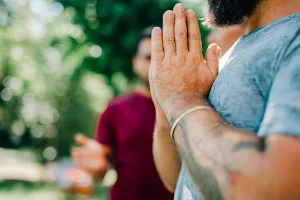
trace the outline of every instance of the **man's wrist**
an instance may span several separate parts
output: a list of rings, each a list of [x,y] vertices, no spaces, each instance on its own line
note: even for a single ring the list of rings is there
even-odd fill
[[[167,118],[169,122],[176,119],[183,113],[189,109],[190,109],[197,106],[210,106],[207,99],[202,97],[197,93],[186,93],[184,94],[180,94],[174,95],[170,98],[165,101],[163,107]]]
[[[155,126],[156,130],[163,131],[169,131],[170,128],[169,125],[168,119],[164,116],[158,116],[157,114],[156,118],[156,122]]]

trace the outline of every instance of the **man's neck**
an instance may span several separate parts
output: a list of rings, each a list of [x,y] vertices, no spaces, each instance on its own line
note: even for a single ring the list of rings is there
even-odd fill
[[[260,27],[271,23],[275,21],[293,14],[300,12],[300,1],[298,0],[264,0],[258,7],[255,12],[250,18],[250,31],[254,30]]]

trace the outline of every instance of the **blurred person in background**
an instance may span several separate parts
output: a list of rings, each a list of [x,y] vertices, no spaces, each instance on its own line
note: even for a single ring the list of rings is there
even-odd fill
[[[136,55],[133,59],[133,66],[135,71],[142,81],[139,90],[122,96],[117,97],[111,101],[99,120],[97,133],[95,139],[90,139],[82,135],[76,135],[75,139],[81,146],[74,149],[72,153],[73,158],[76,164],[80,169],[84,169],[98,178],[103,178],[112,163],[116,170],[118,177],[116,182],[110,192],[110,200],[164,200],[173,199],[173,195],[165,189],[159,177],[154,164],[152,151],[152,147],[155,117],[155,109],[150,94],[148,75],[151,57],[151,26],[142,32],[138,42]]]

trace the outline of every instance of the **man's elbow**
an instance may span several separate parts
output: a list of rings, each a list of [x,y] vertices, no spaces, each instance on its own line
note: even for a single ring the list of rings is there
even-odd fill
[[[246,199],[253,200],[251,199],[260,200],[300,200],[300,179],[299,170],[295,170],[295,168],[291,168],[287,167],[283,174],[274,169],[270,168],[268,173],[262,174],[249,174],[241,175],[241,177],[237,178],[236,184],[232,186],[232,195],[237,199]],[[278,168],[274,164],[273,168]]]
[[[300,140],[297,138],[281,135],[269,137],[268,141],[269,145],[268,146],[267,155],[263,165],[265,166],[264,170],[267,175],[268,180],[264,180],[268,183],[266,190],[272,190],[271,195],[272,195],[270,199],[280,199],[277,197],[281,197],[281,199],[296,200],[300,200],[300,175],[299,171],[300,161]]]
[[[272,172],[272,169],[269,175],[269,180],[266,180],[266,184],[264,188],[267,193],[270,200],[275,199],[275,200],[279,199],[298,200],[300,199],[300,179],[299,166],[291,165],[288,162],[286,165],[283,163],[278,163],[279,166],[285,166],[282,168],[280,168],[275,165],[274,164],[274,168],[278,168]]]
[[[300,140],[287,136],[277,135],[267,138],[268,145],[266,151],[255,161],[252,160],[252,170],[247,172],[239,177],[240,182],[236,184],[235,193],[243,194],[247,196],[256,196],[256,200],[264,199],[273,200],[300,200],[300,175],[299,171],[300,161]],[[242,197],[237,199],[243,199]]]

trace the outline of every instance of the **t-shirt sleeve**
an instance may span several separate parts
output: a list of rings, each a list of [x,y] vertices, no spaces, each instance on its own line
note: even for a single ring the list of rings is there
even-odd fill
[[[107,108],[100,117],[98,121],[96,135],[96,139],[99,143],[107,145],[113,147],[116,141],[115,129],[114,118],[114,107],[113,107],[109,105]]]
[[[300,138],[300,37],[297,37],[295,42],[286,50],[287,54],[283,58],[279,65],[279,69],[273,82],[270,92],[263,121],[260,127],[258,134],[261,137],[265,137],[272,134],[285,134],[296,137]]]

